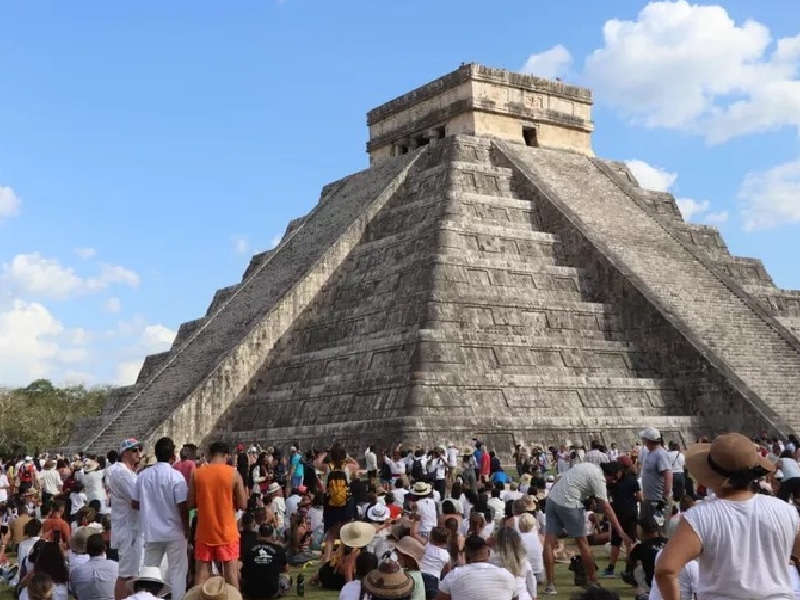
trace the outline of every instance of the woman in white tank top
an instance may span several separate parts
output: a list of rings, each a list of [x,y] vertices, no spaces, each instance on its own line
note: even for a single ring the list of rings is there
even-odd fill
[[[772,600],[795,600],[788,557],[800,554],[800,515],[795,507],[774,497],[753,493],[753,481],[775,470],[775,466],[766,458],[762,457],[751,440],[737,432],[718,436],[712,444],[695,444],[685,453],[687,468],[696,480],[715,492],[717,499],[696,504],[684,514],[675,532],[656,563],[655,579],[664,600],[680,600],[679,574],[685,565],[696,558],[700,567],[696,592],[698,600],[731,600],[753,598],[768,598]]]

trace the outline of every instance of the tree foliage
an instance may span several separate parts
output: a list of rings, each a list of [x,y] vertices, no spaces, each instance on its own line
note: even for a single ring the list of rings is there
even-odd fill
[[[38,448],[44,449],[65,445],[77,420],[99,414],[112,386],[103,386],[88,388],[82,385],[69,386],[61,388],[55,386],[48,379],[39,379],[25,387],[16,389],[0,388],[0,455],[6,456],[25,452],[29,453]]]

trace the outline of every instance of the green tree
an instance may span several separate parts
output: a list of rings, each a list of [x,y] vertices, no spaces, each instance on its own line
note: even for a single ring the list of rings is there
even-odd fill
[[[0,450],[4,454],[35,451],[36,449],[56,447],[65,444],[77,420],[99,414],[112,386],[101,386],[86,388],[83,384],[59,388],[46,379],[39,379],[22,388],[14,389],[0,388]]]

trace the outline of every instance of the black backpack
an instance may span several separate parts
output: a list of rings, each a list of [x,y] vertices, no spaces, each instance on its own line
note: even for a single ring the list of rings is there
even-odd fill
[[[381,467],[380,476],[381,480],[386,481],[392,481],[392,473],[391,468],[385,460]]]
[[[416,481],[424,481],[426,477],[422,466],[422,462],[421,458],[415,458],[413,461],[411,474],[412,478]]]

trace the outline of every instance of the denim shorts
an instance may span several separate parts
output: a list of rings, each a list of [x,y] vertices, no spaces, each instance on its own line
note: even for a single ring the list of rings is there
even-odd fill
[[[586,521],[584,508],[578,508],[564,507],[548,500],[545,506],[545,515],[546,519],[545,528],[545,533],[559,537],[565,530],[568,537],[576,539],[586,537]]]

